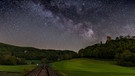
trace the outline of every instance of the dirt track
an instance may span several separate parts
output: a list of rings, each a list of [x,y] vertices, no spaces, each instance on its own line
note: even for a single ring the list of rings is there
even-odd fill
[[[25,76],[58,76],[56,72],[54,70],[47,66],[43,65],[43,66],[38,67],[35,69],[31,71],[24,75]]]

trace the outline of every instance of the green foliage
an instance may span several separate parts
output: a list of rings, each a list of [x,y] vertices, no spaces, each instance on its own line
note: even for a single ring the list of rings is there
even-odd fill
[[[117,61],[117,64],[125,66],[135,66],[134,59],[135,61],[135,54],[130,52],[131,51],[127,50],[122,53],[116,54],[115,60]]]
[[[16,65],[17,63],[16,57],[15,56],[7,55],[3,55],[5,56],[1,56],[0,60],[1,58],[1,64],[8,65]]]
[[[41,60],[42,63],[51,63],[55,61],[59,61],[64,60],[75,58],[78,56],[77,53],[76,53],[72,51],[64,50],[66,51],[56,51],[50,54],[46,57]],[[54,53],[54,54],[53,55],[53,53]]]
[[[23,63],[25,59],[28,60],[41,60],[41,58],[44,63],[44,58],[48,59],[47,60],[47,64],[48,62],[52,62],[62,60],[74,58],[78,56],[76,52],[71,51],[67,50],[52,50],[38,49],[30,47],[22,47],[14,46],[6,44],[0,43],[0,54],[1,56],[8,55],[12,56],[10,59],[9,57],[9,61],[13,63],[15,63],[11,65],[21,64],[19,63],[25,64]],[[3,64],[12,64],[7,62],[6,62]],[[19,58],[23,58],[24,59],[19,59]],[[15,58],[14,57],[17,57],[17,59]]]
[[[121,37],[116,37],[116,39],[115,40],[111,40],[111,39],[106,41],[106,43],[101,43],[86,47],[87,48],[82,49],[79,51],[79,55],[80,57],[93,58],[109,59],[114,59],[118,62],[116,63],[122,65],[133,66],[135,63],[135,58],[134,60],[135,56],[134,58],[135,54],[134,56],[135,50],[135,38],[134,36],[130,37],[132,36],[127,36],[123,37],[125,36],[119,36]]]
[[[14,56],[8,55],[3,55],[1,56],[0,57],[0,64],[5,65],[15,65],[20,64],[18,65],[22,64],[26,64],[24,59],[18,58]]]

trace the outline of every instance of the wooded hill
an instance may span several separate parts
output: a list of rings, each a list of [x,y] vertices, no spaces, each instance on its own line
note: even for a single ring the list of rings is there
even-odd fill
[[[135,66],[135,36],[122,36],[118,37],[115,39],[110,39],[112,38],[108,36],[107,39],[108,40],[104,43],[101,42],[87,47],[83,49],[79,50],[78,55],[76,52],[68,50],[53,50],[39,49],[31,47],[22,47],[10,45],[8,44],[0,43],[0,64],[13,65],[22,64],[26,64],[25,61],[26,60],[41,60],[43,64],[44,63],[51,63],[51,62],[63,60],[68,59],[79,57],[88,58],[108,59],[110,59],[116,61],[116,64],[126,66]]]
[[[23,61],[28,60],[42,60],[43,63],[48,63],[61,60],[70,59],[76,57],[77,57],[77,53],[69,50],[53,50],[39,49],[31,47],[22,47],[10,45],[8,44],[0,43],[0,64],[4,64],[11,65],[9,64],[13,65],[20,64],[25,64],[25,62]]]
[[[112,59],[116,61],[117,63],[117,64],[125,66],[135,66],[135,36],[127,36],[123,37],[123,36],[118,37],[115,39],[110,39],[112,38],[108,36],[107,39],[108,40],[104,43],[101,42],[97,44],[90,46],[87,47],[83,49],[79,50],[79,56],[82,57],[87,58],[91,58],[106,59]]]

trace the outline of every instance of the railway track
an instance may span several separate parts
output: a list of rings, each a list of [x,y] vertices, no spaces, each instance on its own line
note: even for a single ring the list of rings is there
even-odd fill
[[[56,72],[54,70],[47,66],[43,65],[43,66],[38,67],[35,69],[31,71],[24,75],[25,76],[58,76]]]

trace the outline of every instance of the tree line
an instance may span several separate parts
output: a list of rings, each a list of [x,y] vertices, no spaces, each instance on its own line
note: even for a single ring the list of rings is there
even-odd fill
[[[26,61],[24,60],[41,60],[42,63],[49,63],[53,62],[58,61],[69,59],[80,57],[87,58],[91,58],[106,59],[110,59],[115,61],[118,65],[129,66],[135,66],[135,36],[124,36],[116,37],[115,39],[111,39],[110,35],[109,37],[108,35],[106,42],[104,43],[102,42],[89,46],[85,48],[80,49],[78,53],[74,52],[75,51],[65,50],[55,50],[39,49],[31,47],[20,47],[6,44],[2,43],[0,43],[0,64],[9,65],[15,65],[22,64],[26,64]]]
[[[10,65],[25,64],[26,64],[26,61],[24,60],[41,60],[43,64],[44,63],[51,63],[51,62],[63,60],[68,59],[74,58],[78,56],[78,54],[76,52],[68,50],[53,50],[39,49],[31,47],[22,47],[10,45],[8,44],[0,43],[0,64]]]
[[[104,43],[101,42],[93,45],[91,46],[89,46],[80,50],[79,51],[79,56],[81,57],[88,58],[92,58],[107,59],[111,59],[115,61],[117,61],[115,62],[119,65],[128,66],[135,66],[135,36],[124,36],[116,37],[116,39],[110,39],[112,38],[108,36],[107,39],[108,40]]]

